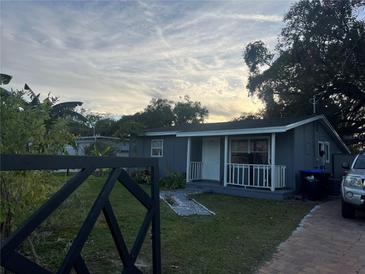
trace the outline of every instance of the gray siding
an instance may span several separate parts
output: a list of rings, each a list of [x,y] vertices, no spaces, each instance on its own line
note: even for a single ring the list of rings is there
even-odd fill
[[[130,156],[133,157],[150,157],[150,142],[148,137],[138,137],[130,140]]]
[[[286,166],[285,175],[285,180],[287,187],[291,189],[295,189],[295,179],[294,160],[293,162],[294,156],[294,130],[289,131],[284,133],[276,133],[276,144],[275,155],[276,165],[282,165]]]
[[[294,156],[293,158],[296,181],[296,190],[299,190],[300,182],[300,170],[309,169],[318,169],[321,164],[320,158],[318,152],[318,141],[322,141],[329,142],[330,146],[330,162],[326,164],[326,171],[332,173],[332,154],[347,153],[345,149],[341,146],[327,127],[323,125],[323,122],[317,121],[312,123],[304,125],[294,129]]]
[[[316,168],[315,165],[314,156],[316,147],[315,145],[316,141],[314,139],[314,123],[310,123],[297,128],[293,129],[294,133],[294,148],[293,160],[294,166],[295,178],[294,191],[300,191],[300,170],[304,170]]]
[[[165,176],[172,172],[179,172],[185,174],[186,170],[187,138],[177,138],[174,136],[159,136],[154,137],[137,137],[131,141],[131,157],[151,157],[151,139],[163,139],[163,157],[156,157],[159,162],[159,173],[161,177]]]

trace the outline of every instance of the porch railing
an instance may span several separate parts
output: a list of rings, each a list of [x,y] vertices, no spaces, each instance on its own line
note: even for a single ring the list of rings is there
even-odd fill
[[[189,179],[189,181],[197,180],[201,180],[202,178],[202,167],[203,163],[201,162],[193,161],[195,162],[190,162]]]
[[[104,215],[123,267],[122,273],[142,273],[136,266],[137,259],[146,236],[152,240],[152,261],[153,273],[161,273],[160,238],[160,222],[158,178],[158,163],[156,158],[135,158],[101,157],[58,156],[36,155],[0,155],[0,171],[39,170],[80,169],[78,173],[69,179],[66,183],[8,238],[1,241],[1,266],[13,273],[52,273],[47,269],[25,257],[17,251],[18,246],[53,212],[77,189],[81,186],[90,175],[98,168],[110,168],[110,173],[83,223],[75,237],[57,273],[70,273],[73,268],[77,274],[89,274],[90,272],[82,254],[82,250],[100,214]],[[140,227],[135,240],[131,249],[128,249],[109,198],[111,191],[118,181],[147,209],[145,217]],[[125,169],[129,167],[150,167],[152,179],[151,194],[147,194],[142,188],[131,179]],[[147,234],[151,225],[151,237]]]
[[[246,187],[250,187],[268,189],[274,190],[280,188],[285,188],[285,171],[286,167],[282,165],[271,165],[249,164],[245,164],[227,163],[227,184]],[[272,181],[272,174],[274,179]],[[274,170],[271,169],[274,168]]]

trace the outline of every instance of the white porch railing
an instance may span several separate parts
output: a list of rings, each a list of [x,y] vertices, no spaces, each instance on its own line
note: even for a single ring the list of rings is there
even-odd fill
[[[285,187],[285,171],[286,167],[281,165],[270,165],[248,164],[242,164],[229,163],[227,166],[227,184],[232,185],[247,187],[262,188],[268,188],[272,190]],[[272,167],[274,167],[273,173],[272,171]],[[272,174],[274,179],[272,181]],[[274,185],[271,183],[274,182]]]
[[[202,179],[202,167],[203,163],[201,162],[190,162],[189,177],[189,181],[195,180],[199,180]]]

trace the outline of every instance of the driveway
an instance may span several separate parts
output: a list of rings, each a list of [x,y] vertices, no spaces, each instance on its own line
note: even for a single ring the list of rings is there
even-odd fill
[[[263,274],[270,273],[328,273],[365,274],[365,215],[363,214],[356,219],[352,220],[343,219],[341,216],[340,206],[340,200],[335,200],[320,204],[308,215],[303,220],[298,228],[286,241],[281,244],[271,260],[265,263],[258,272]]]

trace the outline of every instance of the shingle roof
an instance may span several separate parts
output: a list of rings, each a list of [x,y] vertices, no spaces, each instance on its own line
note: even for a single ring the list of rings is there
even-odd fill
[[[316,121],[321,121],[330,131],[339,144],[344,147],[347,152],[350,153],[348,148],[334,129],[324,115],[310,115],[312,116],[298,117],[279,118],[250,120],[227,122],[186,125],[178,127],[169,127],[149,129],[145,131],[145,136],[157,136],[174,135],[178,137],[215,136],[243,135],[246,134],[262,134],[286,132],[296,127]]]
[[[276,127],[285,126],[305,120],[317,116],[311,115],[312,116],[300,117],[277,118],[265,119],[261,119],[238,121],[226,122],[212,123],[194,124],[190,124],[182,126],[174,127],[176,126],[148,129],[145,132],[183,132],[206,131],[228,130],[243,129],[256,129],[261,128]]]

